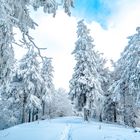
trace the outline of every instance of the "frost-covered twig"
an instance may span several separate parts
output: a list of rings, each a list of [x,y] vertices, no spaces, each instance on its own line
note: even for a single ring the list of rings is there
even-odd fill
[[[43,62],[44,58],[41,54],[41,50],[45,50],[48,48],[39,48],[34,42],[32,37],[27,33],[25,33],[27,34],[23,33],[23,41],[26,45],[28,49],[31,49],[32,47],[36,47],[35,48],[37,51],[38,55],[42,60]],[[28,38],[29,42],[27,42],[27,40]],[[27,36],[27,39],[26,38]]]

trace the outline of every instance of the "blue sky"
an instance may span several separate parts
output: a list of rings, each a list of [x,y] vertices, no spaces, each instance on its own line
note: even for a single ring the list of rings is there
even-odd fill
[[[90,21],[90,22],[94,20],[95,21],[99,22],[103,27],[107,27],[107,23],[108,19],[111,15],[113,11],[112,12],[112,8],[114,4],[115,3],[111,1],[113,0],[110,0],[110,3],[106,2],[106,0],[75,0],[75,7],[73,11],[73,15],[80,16],[78,17],[84,18],[88,21]],[[110,5],[111,3],[112,7]]]

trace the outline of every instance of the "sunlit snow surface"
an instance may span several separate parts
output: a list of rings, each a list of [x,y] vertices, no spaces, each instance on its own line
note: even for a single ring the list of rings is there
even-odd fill
[[[134,129],[128,128],[123,127],[123,126],[108,124],[96,122],[91,122],[87,123],[82,120],[81,118],[75,117],[66,117],[64,118],[60,118],[51,120],[47,120],[36,122],[19,125],[5,130],[0,131],[0,140],[140,140],[140,132],[134,132]]]

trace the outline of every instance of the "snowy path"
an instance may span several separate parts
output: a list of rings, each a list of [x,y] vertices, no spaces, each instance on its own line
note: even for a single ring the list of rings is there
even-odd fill
[[[64,129],[61,134],[60,140],[70,140],[71,135],[70,134],[71,125],[70,124],[66,124],[65,128]]]
[[[92,121],[88,123],[83,122],[83,119],[78,117],[62,117],[64,118],[59,118],[50,120],[46,120],[37,122],[27,123],[20,125],[15,126],[5,130],[1,130],[0,133],[0,140],[49,140],[140,140],[140,132],[135,130],[131,128],[125,128],[124,126],[112,124],[109,124],[97,122]]]

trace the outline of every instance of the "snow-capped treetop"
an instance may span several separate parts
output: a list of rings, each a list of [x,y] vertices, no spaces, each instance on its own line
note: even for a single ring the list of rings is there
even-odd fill
[[[77,51],[79,49],[83,50],[86,49],[93,49],[94,45],[92,44],[93,40],[91,36],[89,35],[90,31],[90,30],[86,28],[88,27],[84,24],[84,20],[82,20],[78,22],[77,29],[78,27],[77,31],[77,35],[78,41],[76,43],[76,47]],[[80,47],[82,48],[79,48]]]
[[[79,21],[77,25],[77,29],[78,27],[77,32],[77,36],[78,38],[83,37],[85,37],[89,35],[89,31],[91,30],[87,29],[87,27],[84,22],[84,19],[83,19]]]

